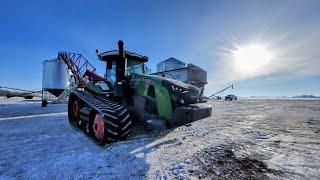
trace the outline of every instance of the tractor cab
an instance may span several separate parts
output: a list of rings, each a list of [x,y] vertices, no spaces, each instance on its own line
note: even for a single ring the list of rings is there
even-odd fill
[[[111,55],[108,53],[114,53],[118,54],[118,53],[117,49],[116,51],[111,51],[100,54],[101,55],[102,55],[100,60],[108,62],[107,63],[106,70],[105,79],[113,84],[115,84],[117,78],[116,73],[116,69],[117,69],[116,65],[118,60],[117,58],[118,57],[111,54]],[[144,62],[146,62],[145,59],[137,59],[140,57],[137,57],[137,56],[133,58],[127,55],[131,52],[126,52],[127,54],[125,61],[125,77],[128,77],[134,73],[140,74],[144,74],[145,72],[145,67]],[[105,58],[109,60],[104,60]],[[111,56],[112,58],[109,57]]]
[[[104,61],[106,61],[106,70],[105,79],[111,83],[114,87],[115,91],[114,89],[115,96],[121,97],[125,97],[126,95],[127,84],[129,83],[130,78],[133,73],[142,74],[146,73],[145,72],[145,67],[144,63],[148,61],[148,57],[140,55],[135,53],[129,52],[124,50],[124,45],[123,41],[119,41],[118,44],[118,50],[114,50],[105,52],[100,54],[98,54],[98,50],[96,50],[99,60]]]

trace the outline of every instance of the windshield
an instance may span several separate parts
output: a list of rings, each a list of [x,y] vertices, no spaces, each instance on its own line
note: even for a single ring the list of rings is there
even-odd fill
[[[126,76],[130,76],[132,73],[143,74],[143,68],[144,64],[140,62],[133,60],[128,60],[127,63],[127,67]],[[112,62],[112,69],[107,69],[107,70],[106,74],[107,78],[105,78],[113,84],[115,83],[116,79],[116,62],[114,59]]]
[[[132,74],[133,73],[141,74],[145,73],[143,71],[143,66],[144,64],[140,62],[133,60],[128,60],[127,63],[127,69],[126,76],[128,76]]]

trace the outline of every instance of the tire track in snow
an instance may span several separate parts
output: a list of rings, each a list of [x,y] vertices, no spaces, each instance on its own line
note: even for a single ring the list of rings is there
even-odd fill
[[[67,112],[62,112],[60,113],[54,113],[42,114],[34,115],[22,116],[12,117],[4,118],[0,118],[0,121],[11,120],[17,119],[32,118],[38,117],[53,116],[58,116],[67,115]]]

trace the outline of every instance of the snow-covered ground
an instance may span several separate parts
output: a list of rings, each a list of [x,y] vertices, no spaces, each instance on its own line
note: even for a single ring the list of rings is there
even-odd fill
[[[42,108],[40,102],[26,102],[21,99],[11,100],[0,99],[0,179],[124,179],[225,179],[251,178],[262,179],[320,179],[320,101],[296,100],[285,100],[241,99],[237,101],[208,101],[213,107],[213,113],[210,118],[204,119],[185,126],[160,132],[147,130],[143,127],[136,125],[132,135],[128,140],[101,147],[96,145],[82,133],[71,128],[67,120],[66,105],[52,105]]]

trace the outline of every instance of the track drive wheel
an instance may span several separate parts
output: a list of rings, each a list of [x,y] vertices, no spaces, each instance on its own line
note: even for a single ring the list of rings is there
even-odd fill
[[[111,117],[106,118],[101,114],[97,112],[93,117],[92,115],[92,124],[89,128],[92,129],[91,137],[92,136],[94,140],[98,145],[102,145],[114,142],[121,140],[125,140],[130,134],[131,130],[131,120],[129,111],[126,108],[122,107],[116,114],[112,114],[117,117],[117,119],[109,118]]]

